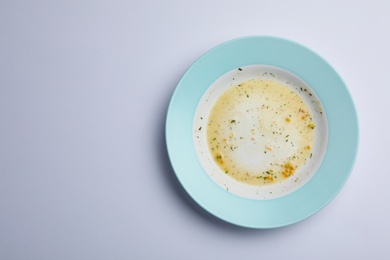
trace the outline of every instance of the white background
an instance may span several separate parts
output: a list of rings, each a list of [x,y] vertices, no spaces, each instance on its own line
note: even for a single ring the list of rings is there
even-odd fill
[[[390,132],[389,105],[390,7],[389,1],[140,1],[114,1],[0,1],[0,259],[302,259],[389,259],[390,206],[389,197],[390,185],[389,158]],[[246,35],[272,35],[291,39],[313,49],[327,60],[341,75],[348,87],[357,107],[360,126],[360,147],[355,167],[350,178],[338,196],[323,210],[306,220],[288,227],[271,230],[250,230],[225,223],[210,215],[194,203],[180,186],[171,168],[165,149],[164,126],[167,107],[174,88],[185,71],[198,57],[216,45],[228,40]]]

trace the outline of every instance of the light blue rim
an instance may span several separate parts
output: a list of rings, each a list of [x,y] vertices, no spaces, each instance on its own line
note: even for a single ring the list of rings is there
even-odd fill
[[[351,173],[357,153],[359,131],[356,111],[350,94],[345,84],[337,73],[322,57],[303,46],[292,41],[280,38],[267,36],[250,36],[232,40],[219,45],[200,57],[186,72],[176,87],[168,109],[166,123],[166,140],[169,157],[175,173],[183,187],[194,200],[207,211],[219,218],[230,223],[249,228],[272,228],[290,225],[311,216],[329,203],[341,189]],[[320,98],[327,115],[329,131],[328,148],[324,159],[318,171],[308,183],[298,190],[286,196],[271,200],[252,200],[241,198],[222,189],[208,176],[198,161],[194,148],[192,139],[193,129],[193,118],[199,101],[206,89],[219,77],[232,69],[251,64],[265,64],[280,67],[297,75],[309,84]]]

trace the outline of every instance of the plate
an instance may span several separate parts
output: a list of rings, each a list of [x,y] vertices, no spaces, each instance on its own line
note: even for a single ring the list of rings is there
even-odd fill
[[[333,199],[341,189],[351,173],[357,152],[358,140],[358,125],[356,111],[351,97],[345,84],[335,70],[322,58],[318,54],[299,44],[286,39],[267,36],[252,36],[236,39],[226,42],[212,49],[197,60],[187,71],[178,84],[171,99],[166,118],[166,141],[169,157],[175,173],[181,184],[191,197],[202,207],[210,213],[223,220],[236,225],[252,228],[273,228],[289,225],[302,220],[312,215],[321,209]],[[241,68],[250,68],[254,66],[263,66],[286,72],[297,77],[307,84],[321,103],[326,122],[323,126],[326,130],[327,140],[317,164],[309,178],[299,186],[280,196],[259,197],[247,196],[227,189],[210,177],[210,170],[201,162],[194,138],[196,117],[201,100],[218,80]]]

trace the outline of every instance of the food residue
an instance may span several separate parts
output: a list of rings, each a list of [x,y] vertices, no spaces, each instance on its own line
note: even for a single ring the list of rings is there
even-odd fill
[[[305,164],[313,156],[311,147],[313,146],[315,124],[314,123],[308,106],[298,92],[275,80],[265,79],[252,79],[238,84],[225,91],[218,99],[211,110],[207,124],[207,141],[209,149],[214,161],[224,173],[240,182],[251,185],[262,186],[280,182],[294,175],[298,168]]]

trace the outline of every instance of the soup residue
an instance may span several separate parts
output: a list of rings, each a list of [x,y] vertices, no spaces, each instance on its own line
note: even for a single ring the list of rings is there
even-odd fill
[[[286,179],[292,177],[296,171],[312,157],[312,150],[315,126],[311,115],[308,106],[298,93],[287,86],[277,81],[268,79],[252,79],[234,86],[225,91],[218,99],[210,112],[207,128],[207,142],[214,161],[224,173],[240,182],[251,185],[262,186],[281,182]]]

